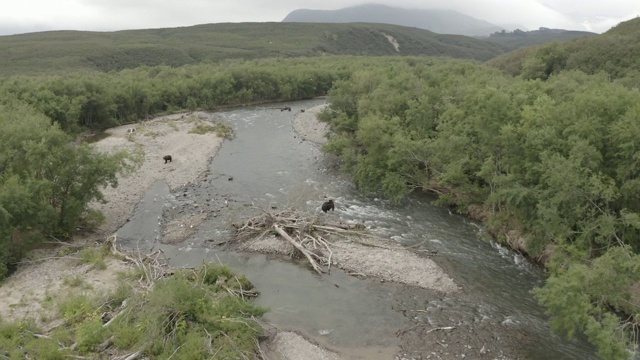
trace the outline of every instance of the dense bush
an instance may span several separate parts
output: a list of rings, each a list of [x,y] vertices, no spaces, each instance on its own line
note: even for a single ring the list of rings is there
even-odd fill
[[[619,24],[602,35],[585,37],[568,42],[553,42],[524,48],[509,52],[491,59],[488,63],[511,75],[546,79],[550,74],[568,70],[578,70],[590,74],[605,73],[612,79],[623,81],[636,88],[640,82],[640,18],[635,18]]]
[[[46,236],[66,238],[73,234],[80,221],[87,213],[87,205],[90,201],[103,199],[100,189],[104,186],[117,184],[117,174],[134,166],[133,157],[124,151],[109,155],[96,153],[86,144],[75,144],[72,137],[63,132],[58,125],[25,103],[7,96],[0,103],[0,225],[0,279],[5,276],[9,267],[17,261],[31,244],[39,242]]]
[[[196,65],[179,68],[161,67],[145,67],[106,74],[102,73],[75,73],[62,76],[19,77],[0,80],[0,93],[4,97],[17,99],[33,108],[32,112],[43,114],[67,132],[77,132],[86,129],[102,129],[140,120],[150,115],[182,109],[197,110],[213,110],[225,106],[271,101],[309,98],[326,94],[336,79],[347,77],[353,67],[372,61],[366,59],[339,58],[284,60],[276,59],[247,62],[237,61],[214,65]]]
[[[147,358],[216,359],[251,358],[256,351],[256,339],[263,331],[253,318],[263,315],[267,310],[256,306],[244,296],[232,295],[234,291],[251,291],[254,286],[243,276],[237,276],[225,267],[205,263],[195,270],[179,270],[172,276],[156,282],[150,290],[136,287],[137,275],[131,284],[123,280],[118,288],[110,293],[93,295],[82,293],[54,298],[59,313],[55,316],[63,323],[44,336],[44,330],[38,328],[33,320],[11,323],[0,321],[0,357],[9,358],[66,359],[71,357],[108,358],[123,357],[135,353]],[[105,322],[114,316],[112,323]]]
[[[352,175],[359,188],[366,192],[379,192],[398,200],[417,188],[440,194],[439,202],[458,206],[461,211],[474,208],[497,237],[547,264],[551,279],[535,294],[554,316],[553,327],[571,335],[576,331],[584,332],[599,347],[601,357],[611,359],[625,358],[627,345],[633,341],[640,314],[637,289],[640,284],[640,166],[640,93],[610,81],[607,75],[589,75],[579,72],[567,72],[555,75],[546,68],[540,68],[542,81],[503,76],[497,70],[467,62],[450,61],[446,62],[394,63],[355,72],[348,80],[338,81],[329,93],[330,109],[321,116],[333,131],[325,150],[342,157],[344,169]],[[550,64],[562,60],[549,51]],[[609,310],[626,315],[622,319]]]

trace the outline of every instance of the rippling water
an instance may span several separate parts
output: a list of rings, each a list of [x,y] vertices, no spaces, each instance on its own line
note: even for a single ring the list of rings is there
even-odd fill
[[[378,354],[392,354],[396,351],[394,331],[410,324],[391,308],[402,290],[396,285],[356,279],[337,272],[328,277],[318,277],[305,269],[261,255],[248,255],[218,250],[213,244],[224,240],[229,233],[228,223],[248,214],[256,204],[266,208],[292,206],[317,210],[326,197],[336,199],[336,211],[327,216],[363,222],[376,233],[401,243],[439,252],[434,259],[464,290],[464,297],[436,297],[429,301],[429,308],[443,310],[430,312],[426,319],[435,326],[445,326],[453,322],[473,322],[492,321],[528,334],[527,342],[522,345],[529,359],[595,359],[592,348],[583,340],[570,341],[551,334],[544,311],[530,295],[530,289],[543,284],[543,274],[518,254],[495,243],[481,240],[482,227],[467,219],[431,205],[429,196],[412,196],[396,207],[386,201],[362,196],[320,151],[317,145],[300,139],[292,129],[293,116],[301,110],[323,103],[319,98],[285,104],[292,107],[292,112],[276,110],[276,105],[265,107],[248,107],[216,113],[233,126],[237,138],[225,142],[211,164],[206,180],[179,190],[180,196],[170,195],[165,183],[156,183],[139,206],[131,222],[119,231],[121,237],[129,240],[130,247],[144,237],[148,245],[159,246],[155,242],[163,215],[188,211],[218,210],[218,216],[203,223],[196,234],[183,244],[163,247],[173,264],[179,266],[194,266],[204,260],[220,262],[246,274],[262,293],[257,302],[273,309],[267,316],[271,322],[306,333],[333,347],[378,349]]]

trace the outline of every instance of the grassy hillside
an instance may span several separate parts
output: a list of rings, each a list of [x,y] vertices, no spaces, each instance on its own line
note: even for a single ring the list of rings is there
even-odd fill
[[[189,27],[106,32],[58,31],[6,36],[0,36],[0,76],[19,74],[56,73],[81,70],[98,71],[108,71],[143,66],[167,65],[176,66],[205,62],[213,62],[231,58],[245,58],[316,56],[326,54],[351,55],[413,55],[446,56],[484,61],[504,52],[500,45],[462,36],[437,34],[424,30],[393,25],[377,24],[243,23],[201,25]],[[386,36],[393,36],[399,45],[398,52]]]
[[[512,75],[520,75],[524,73],[528,77],[530,72],[535,75],[536,71],[532,67],[543,67],[547,76],[552,73],[564,70],[579,70],[591,74],[603,71],[609,74],[610,78],[617,79],[625,77],[638,77],[640,66],[640,17],[622,23],[601,35],[584,37],[573,41],[562,43],[558,42],[540,46],[520,49],[491,59],[488,63]]]
[[[598,34],[584,31],[575,31],[556,29],[540,28],[539,30],[527,31],[516,30],[512,32],[497,32],[492,34],[484,40],[498,44],[509,50],[513,50],[521,48],[553,42],[553,41],[564,42],[575,40],[580,38],[596,36]]]
[[[636,18],[622,23],[600,36],[586,39],[567,44],[566,49],[569,55],[567,59],[566,69],[579,69],[589,73],[594,73],[602,70],[608,72],[612,77],[620,78],[630,74],[632,72],[637,72],[640,67],[640,18]]]

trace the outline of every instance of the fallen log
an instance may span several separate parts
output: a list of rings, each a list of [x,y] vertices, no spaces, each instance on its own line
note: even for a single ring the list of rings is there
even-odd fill
[[[325,272],[318,266],[316,262],[312,257],[307,249],[302,246],[287,234],[281,227],[274,223],[273,227],[276,232],[286,240],[289,242],[304,255],[308,260],[313,268],[317,273],[321,275]]]
[[[330,272],[333,259],[331,239],[338,237],[348,238],[352,240],[363,237],[369,237],[363,224],[325,223],[323,218],[316,213],[304,212],[289,208],[285,208],[275,211],[262,208],[260,213],[242,222],[233,224],[234,231],[233,242],[241,242],[249,240],[259,239],[270,233],[274,234],[288,243],[297,251],[306,257],[314,270],[319,274]]]

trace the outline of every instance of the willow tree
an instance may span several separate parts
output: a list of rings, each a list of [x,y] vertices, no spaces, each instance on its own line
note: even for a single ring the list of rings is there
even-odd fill
[[[97,153],[89,144],[77,144],[54,123],[31,107],[17,100],[5,99],[0,105],[0,220],[2,224],[0,235],[0,260],[5,264],[17,261],[24,250],[48,236],[70,237],[74,234],[78,225],[88,213],[88,203],[104,200],[100,189],[105,186],[117,186],[117,174],[132,169],[139,163],[140,157],[121,151],[114,154]]]

